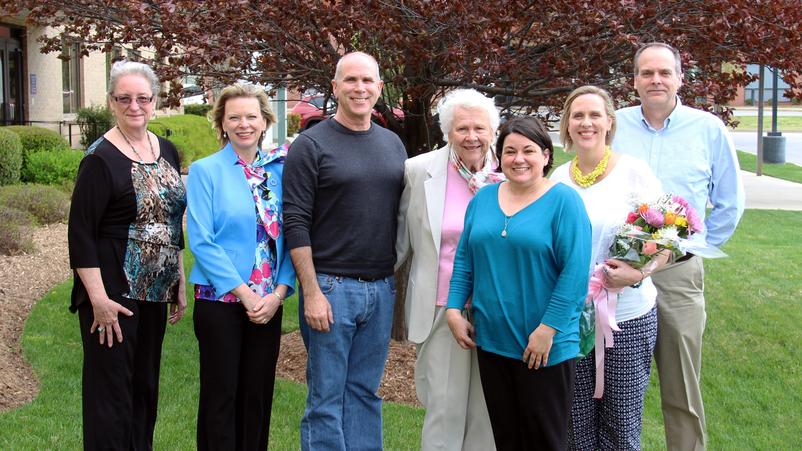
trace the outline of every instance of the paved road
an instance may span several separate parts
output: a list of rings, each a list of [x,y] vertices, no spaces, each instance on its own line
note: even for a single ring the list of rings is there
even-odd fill
[[[793,163],[802,167],[802,133],[784,133],[782,134],[786,139],[785,158],[787,163]],[[753,154],[757,153],[757,131],[747,132],[735,132],[731,132],[736,148]]]

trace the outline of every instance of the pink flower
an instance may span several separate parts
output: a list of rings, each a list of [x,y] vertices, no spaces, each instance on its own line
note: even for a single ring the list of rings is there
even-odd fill
[[[632,224],[637,220],[639,216],[638,213],[634,212],[630,212],[627,217],[626,223],[631,224]]]
[[[672,195],[672,200],[673,202],[678,204],[684,208],[688,208],[688,204],[686,200],[680,196],[676,195]]]
[[[701,220],[696,211],[691,207],[686,210],[688,225],[689,233],[693,233],[701,231],[703,229],[703,225]]]
[[[257,269],[254,269],[251,274],[250,279],[252,281],[256,284],[261,284],[262,280],[262,272]]]
[[[264,276],[265,277],[269,277],[272,275],[270,267],[268,263],[266,261],[262,266],[261,272]]]
[[[663,226],[664,222],[664,217],[662,213],[658,210],[650,207],[641,215],[647,223],[655,228],[659,228]]]
[[[642,251],[644,255],[651,255],[657,252],[658,251],[656,242],[651,241],[647,241],[643,243]]]

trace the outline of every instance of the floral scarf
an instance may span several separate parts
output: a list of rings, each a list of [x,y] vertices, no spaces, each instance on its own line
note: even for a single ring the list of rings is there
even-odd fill
[[[498,183],[506,179],[504,175],[499,172],[495,172],[495,168],[498,167],[498,162],[492,149],[488,149],[485,156],[485,161],[482,169],[476,172],[472,172],[459,158],[453,148],[449,144],[449,156],[450,162],[463,178],[468,182],[468,186],[473,194],[486,185]]]

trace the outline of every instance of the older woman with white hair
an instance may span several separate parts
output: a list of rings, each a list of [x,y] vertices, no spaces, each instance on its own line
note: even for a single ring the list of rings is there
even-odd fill
[[[411,259],[405,306],[405,315],[409,340],[416,343],[417,355],[415,381],[418,398],[426,410],[422,434],[421,450],[490,450],[495,449],[480,379],[475,349],[462,349],[453,338],[445,317],[445,312],[455,253],[462,231],[465,212],[468,204],[478,189],[485,185],[499,182],[504,175],[496,172],[498,161],[491,147],[500,119],[493,100],[472,89],[458,89],[447,93],[438,106],[442,132],[447,138],[447,146],[408,160],[405,165],[405,185],[399,210],[397,250],[399,267],[407,258]]]

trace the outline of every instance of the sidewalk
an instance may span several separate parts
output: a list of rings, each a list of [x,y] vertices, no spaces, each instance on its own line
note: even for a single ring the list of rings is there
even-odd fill
[[[741,171],[746,197],[746,209],[773,209],[802,211],[802,184],[787,181],[763,175],[758,177],[755,173],[745,171]]]

